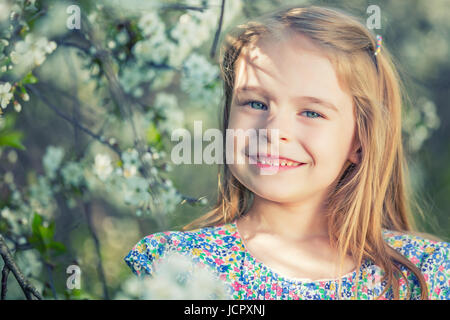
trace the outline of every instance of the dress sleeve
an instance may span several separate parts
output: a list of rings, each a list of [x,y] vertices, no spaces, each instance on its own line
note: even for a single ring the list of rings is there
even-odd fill
[[[450,263],[449,259],[450,243],[446,242],[439,242],[439,244],[436,248],[432,254],[427,257],[422,266],[426,271],[423,273],[427,274],[428,279],[429,291],[429,300],[450,300]]]
[[[168,251],[170,243],[170,237],[167,233],[159,232],[147,236],[141,239],[130,251],[125,257],[124,260],[136,276],[152,276],[155,265],[155,261],[164,255],[164,253]]]

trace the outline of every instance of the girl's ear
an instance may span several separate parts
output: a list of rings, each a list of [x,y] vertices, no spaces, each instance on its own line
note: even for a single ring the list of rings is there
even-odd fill
[[[362,150],[358,143],[358,145],[357,146],[353,148],[349,157],[349,161],[353,163],[354,164],[359,164],[361,161],[361,154]]]

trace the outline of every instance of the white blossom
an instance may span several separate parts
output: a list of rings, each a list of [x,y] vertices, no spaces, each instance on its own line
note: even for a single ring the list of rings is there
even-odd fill
[[[8,152],[7,157],[8,161],[13,164],[16,163],[18,156],[16,151],[14,150],[12,150]]]
[[[165,29],[165,25],[164,24],[157,13],[158,12],[152,11],[146,13],[142,15],[138,23],[138,27],[142,30],[143,34],[148,37],[153,35],[158,34],[164,33]]]
[[[156,96],[152,112],[155,112],[162,116],[165,120],[159,123],[158,128],[164,133],[171,134],[173,130],[183,127],[184,123],[184,114],[178,105],[176,96],[172,94],[168,94],[164,92],[160,92]]]
[[[425,142],[431,135],[433,130],[436,130],[440,125],[440,120],[436,112],[436,107],[434,102],[424,97],[419,97],[416,102],[415,105],[406,110],[405,116],[402,123],[403,128],[408,134],[407,139],[407,143],[411,151],[415,152],[419,150]]]
[[[203,56],[196,53],[193,53],[188,57],[184,63],[183,71],[181,75],[180,86],[183,91],[189,94],[190,98],[200,104],[210,106],[217,106],[220,100],[221,94],[221,88],[218,84],[219,68],[210,64],[208,60]]]
[[[168,63],[173,66],[173,67],[178,68],[182,65],[187,56],[191,53],[192,49],[191,45],[189,43],[183,42],[179,42],[173,49],[171,53],[168,58]]]
[[[179,42],[177,43],[189,43],[192,48],[197,48],[206,40],[210,37],[211,27],[205,24],[201,23],[203,21],[197,21],[197,19],[193,19],[191,13],[186,13],[180,16],[178,23],[171,31],[171,36]]]
[[[124,169],[124,170],[123,174],[125,178],[128,178],[136,175],[137,173],[137,167],[133,165],[131,165]]]
[[[14,51],[11,52],[10,56],[13,63],[20,66],[21,69],[27,69],[35,67],[41,65],[45,60],[47,55],[53,52],[57,48],[56,42],[50,41],[45,37],[40,36],[36,36],[31,33],[26,35],[24,40],[19,41],[15,44]]]
[[[172,186],[163,189],[159,194],[157,199],[159,202],[161,206],[161,210],[162,210],[167,214],[173,212],[176,208],[177,205],[182,201],[182,197],[177,190],[177,189]]]
[[[22,108],[21,104],[19,102],[15,101],[14,102],[14,109],[16,112],[20,112]]]
[[[184,64],[184,68],[183,72],[185,76],[190,78],[194,78],[206,84],[211,82],[216,79],[219,72],[218,67],[213,65],[207,60],[205,56],[196,53],[192,53],[189,57]]]
[[[437,129],[440,125],[440,119],[437,115],[436,108],[436,106],[433,101],[427,100],[423,102],[422,107],[422,111],[424,115],[424,121],[427,127],[431,129]]]
[[[142,299],[185,299],[189,300],[216,299],[227,299],[228,297],[224,283],[218,279],[217,275],[208,267],[195,262],[190,256],[185,255],[175,252],[169,252],[159,261],[155,262],[154,275],[151,279],[146,282],[146,289],[142,294]]]
[[[53,193],[49,181],[43,176],[38,176],[37,184],[35,183],[30,186],[30,194],[32,206],[45,208],[49,206],[53,198]]]
[[[0,94],[1,108],[4,109],[7,107],[13,95],[11,92],[11,88],[12,88],[10,83],[7,82],[3,84],[0,84]]]
[[[0,216],[5,219],[10,219],[12,216],[11,211],[8,207],[4,207],[0,212]]]
[[[93,170],[96,175],[103,181],[104,181],[109,177],[113,170],[113,169],[109,155],[105,154],[97,154],[95,158],[94,170]]]
[[[150,91],[159,91],[165,88],[170,85],[175,75],[175,71],[173,70],[164,69],[160,69],[158,70],[157,70],[155,79],[150,83],[149,88]]]
[[[175,45],[163,36],[156,36],[146,40],[142,40],[136,43],[132,50],[136,58],[144,62],[153,62],[158,64],[162,64],[166,58],[170,56],[172,52],[176,49]]]
[[[211,268],[194,261],[192,257],[173,251],[165,253],[160,259],[153,262],[153,272],[152,277],[140,277],[133,276],[123,282],[121,286],[122,292],[116,295],[115,299],[170,300],[194,300],[217,299],[231,299],[228,289]]]
[[[23,273],[27,277],[32,277],[36,278],[40,275],[43,265],[39,256],[40,255],[37,250],[23,250],[17,252],[15,258],[16,262]]]
[[[129,41],[129,37],[127,32],[125,30],[121,30],[116,36],[116,40],[120,45],[124,45]]]
[[[75,187],[79,187],[84,180],[84,171],[81,165],[75,162],[69,162],[61,169],[61,173],[65,184],[67,185],[71,185]]]
[[[125,179],[124,192],[123,190],[124,201],[126,204],[144,206],[150,199],[150,195],[148,190],[149,186],[148,180],[142,177],[138,176],[132,176],[129,178]]]
[[[133,275],[121,283],[121,291],[118,292],[115,297],[116,300],[121,300],[140,299],[140,298],[142,294],[142,290],[145,288],[144,283],[145,280],[139,278]]]
[[[4,180],[6,184],[12,184],[14,181],[14,176],[12,172],[11,171],[7,171],[4,175]]]
[[[425,140],[429,137],[429,131],[426,126],[422,125],[419,125],[411,134],[408,143],[411,150],[415,152],[418,151],[423,144]]]
[[[58,170],[60,166],[65,153],[63,148],[60,147],[48,146],[46,150],[46,152],[43,158],[43,164],[45,171],[47,175],[50,179],[54,179],[56,175],[56,171]]]
[[[120,83],[125,92],[129,93],[133,91],[135,87],[139,86],[142,83],[150,81],[154,79],[156,75],[155,69],[150,68],[146,68],[145,72],[141,72],[145,66],[141,62],[137,63],[129,63],[123,66],[119,78]]]
[[[133,148],[129,148],[131,149],[128,149],[121,154],[121,158],[123,162],[124,165],[137,165],[139,162],[139,154],[137,150]]]
[[[115,41],[111,40],[109,40],[107,46],[108,44],[108,48],[112,49],[116,48],[117,45]]]

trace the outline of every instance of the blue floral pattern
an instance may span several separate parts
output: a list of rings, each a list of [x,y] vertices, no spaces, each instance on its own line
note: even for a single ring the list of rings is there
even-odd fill
[[[183,232],[179,231],[168,231],[151,234],[141,239],[123,259],[136,276],[152,275],[154,261],[162,258],[167,252],[174,251],[190,256],[194,261],[210,266],[221,280],[226,283],[230,296],[234,299],[275,299],[280,300],[303,299],[338,299],[339,295],[337,290],[339,279],[314,280],[289,278],[278,273],[253,257],[246,249],[236,227],[236,222],[230,223]],[[406,257],[420,269],[427,283],[429,299],[450,300],[450,275],[449,242],[434,241],[419,236],[383,229],[383,237],[388,244]],[[362,264],[360,268],[341,277],[342,283],[341,299],[376,299],[385,288],[387,281],[380,281],[385,272],[371,261],[367,259]],[[404,279],[400,279],[400,297],[404,299],[407,295],[408,285],[412,290],[411,299],[420,299],[420,289],[419,282],[416,276],[404,266],[399,266],[407,279],[407,284]],[[390,287],[379,299],[394,299],[393,292]]]

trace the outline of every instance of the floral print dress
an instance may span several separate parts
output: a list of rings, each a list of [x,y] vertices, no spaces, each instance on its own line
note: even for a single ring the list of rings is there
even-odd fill
[[[155,261],[163,258],[166,253],[177,252],[190,257],[197,263],[211,267],[213,271],[226,286],[230,297],[234,299],[282,300],[303,299],[326,300],[333,299],[376,299],[385,289],[387,281],[380,281],[385,272],[370,260],[363,261],[358,274],[357,269],[341,277],[341,296],[338,291],[339,278],[318,280],[301,279],[284,276],[257,260],[246,249],[240,236],[235,222],[188,231],[168,231],[151,234],[141,239],[123,259],[136,276],[153,275]],[[450,280],[449,243],[432,240],[395,231],[383,229],[383,237],[388,244],[406,257],[420,269],[427,283],[429,299],[450,300]],[[411,288],[411,300],[420,299],[420,288],[418,278],[405,267],[399,266],[409,282],[400,279],[400,298],[405,299],[408,290],[407,285]],[[394,299],[393,291],[390,287],[379,299]]]

